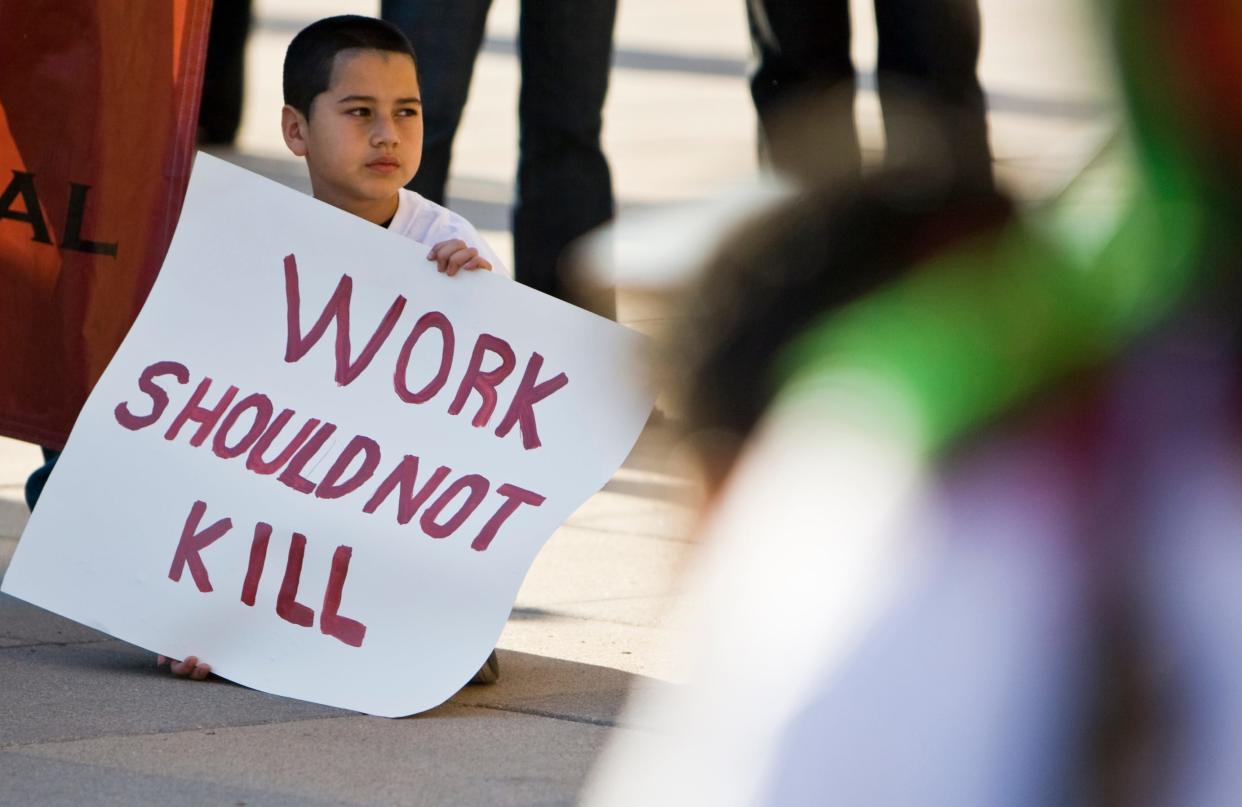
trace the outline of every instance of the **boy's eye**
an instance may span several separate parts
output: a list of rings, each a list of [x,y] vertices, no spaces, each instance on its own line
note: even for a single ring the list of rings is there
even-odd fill
[[[411,108],[402,108],[397,110],[396,114],[400,117],[414,117],[418,115],[417,109]]]
[[[358,117],[368,117],[371,113],[370,109],[363,107],[359,108],[352,108],[345,111],[347,115]]]

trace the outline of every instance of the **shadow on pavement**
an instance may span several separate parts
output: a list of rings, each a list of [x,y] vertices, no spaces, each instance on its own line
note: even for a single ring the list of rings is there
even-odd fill
[[[216,726],[236,726],[286,722],[310,718],[347,716],[355,713],[267,694],[215,678],[211,684],[180,679],[156,668],[153,654],[6,595],[0,595],[0,679],[6,683],[0,690],[0,746],[76,738],[177,731]],[[662,682],[608,668],[513,651],[499,650],[501,675],[497,684],[465,687],[446,704],[425,714],[428,718],[453,718],[452,706],[480,708],[602,726],[615,726],[629,689],[636,684],[659,686]]]
[[[650,687],[671,686],[661,681],[609,668],[513,651],[498,650],[501,674],[497,684],[465,687],[448,702],[454,705],[498,710],[608,727],[616,727],[629,692],[635,686]]]

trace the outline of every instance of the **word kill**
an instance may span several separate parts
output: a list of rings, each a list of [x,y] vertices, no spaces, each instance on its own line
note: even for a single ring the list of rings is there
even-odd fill
[[[213,586],[201,552],[233,529],[232,519],[226,517],[206,526],[201,526],[208,505],[200,499],[191,506],[167,576],[178,583],[187,567],[195,584],[202,593],[213,592]],[[353,647],[361,647],[367,628],[361,622],[341,615],[339,611],[353,550],[350,546],[340,545],[334,550],[320,614],[320,632]],[[297,600],[307,540],[304,534],[293,532],[284,574],[277,596],[275,610],[279,617],[300,627],[312,627],[315,617],[315,610]],[[245,605],[254,607],[268,552],[268,546],[273,530],[270,524],[258,522],[255,527],[240,598]]]

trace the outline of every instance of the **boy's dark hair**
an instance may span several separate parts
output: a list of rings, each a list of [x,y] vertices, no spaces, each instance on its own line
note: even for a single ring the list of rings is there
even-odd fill
[[[330,86],[335,56],[345,49],[366,49],[406,54],[417,63],[413,47],[399,29],[387,22],[374,18],[356,15],[341,15],[318,20],[300,31],[290,43],[286,52],[283,69],[283,87],[284,103],[296,109],[309,119],[313,99]]]

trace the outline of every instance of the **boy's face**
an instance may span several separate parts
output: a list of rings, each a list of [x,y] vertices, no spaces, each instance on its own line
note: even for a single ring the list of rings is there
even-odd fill
[[[309,120],[289,105],[282,112],[282,130],[291,152],[306,159],[315,197],[375,222],[384,222],[396,211],[397,191],[415,175],[421,161],[423,128],[419,85],[413,60],[406,54],[353,48],[336,54],[329,88],[313,98]]]

